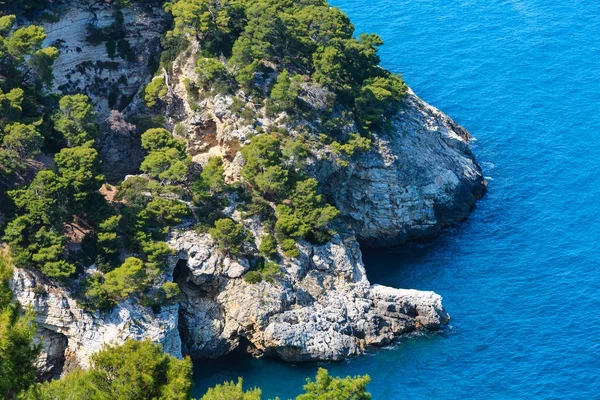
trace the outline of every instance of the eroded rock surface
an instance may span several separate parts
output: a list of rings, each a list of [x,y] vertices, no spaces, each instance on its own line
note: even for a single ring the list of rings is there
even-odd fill
[[[487,185],[468,145],[469,135],[467,131],[441,112],[428,104],[409,91],[390,131],[383,134],[374,133],[376,145],[373,150],[359,156],[347,167],[341,168],[321,162],[314,173],[323,184],[323,189],[355,231],[360,241],[369,245],[379,247],[400,244],[410,240],[433,236],[443,228],[463,220],[469,215],[476,202],[485,192]]]
[[[184,233],[175,233],[169,243],[177,252],[178,267],[183,269],[176,279],[185,293],[186,301],[181,304],[181,319],[185,326],[184,351],[195,357],[216,357],[227,353],[240,346],[254,354],[275,355],[287,361],[336,360],[358,354],[367,346],[387,344],[400,335],[422,328],[438,329],[450,319],[441,303],[441,297],[433,292],[394,289],[377,285],[371,286],[367,279],[356,240],[352,237],[335,236],[330,243],[319,246],[304,243],[300,246],[301,254],[297,259],[285,261],[281,270],[282,276],[271,282],[247,283],[237,277],[234,271],[246,269],[246,260],[236,260],[221,254],[210,237],[189,231]]]
[[[38,364],[40,368],[40,377],[54,377],[77,366],[85,368],[89,365],[90,356],[107,344],[122,344],[128,339],[149,339],[163,345],[166,351],[177,356],[181,356],[181,343],[178,331],[178,305],[163,307],[157,315],[150,309],[137,303],[136,299],[131,299],[120,304],[107,314],[93,313],[84,310],[70,295],[65,289],[49,281],[37,272],[16,268],[10,285],[13,294],[20,304],[26,307],[31,306],[35,312],[35,321],[40,329],[39,336],[44,348]]]
[[[115,181],[137,171],[144,154],[136,137],[128,134],[117,134],[109,129],[106,121],[111,110],[122,110],[130,104],[152,77],[154,65],[158,65],[161,48],[160,38],[168,25],[168,18],[160,6],[152,6],[152,0],[146,4],[134,4],[130,7],[120,9],[109,2],[82,0],[73,0],[57,22],[43,24],[47,35],[44,45],[53,45],[59,49],[59,56],[54,65],[53,90],[61,94],[73,94],[82,93],[88,95],[94,104],[103,131],[99,140],[100,153],[103,160],[103,172],[109,181]],[[122,13],[124,37],[117,41],[108,41],[105,33],[94,33],[90,29],[102,30],[114,24],[116,13]],[[123,55],[118,48],[124,46],[118,42],[126,43],[125,48],[129,50]],[[114,48],[109,55],[109,47]]]

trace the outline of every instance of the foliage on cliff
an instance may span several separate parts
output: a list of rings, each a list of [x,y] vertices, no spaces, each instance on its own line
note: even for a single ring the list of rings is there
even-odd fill
[[[32,344],[36,328],[32,322],[33,316],[29,313],[23,313],[18,304],[13,303],[11,290],[8,285],[12,272],[12,264],[3,250],[0,254],[0,397],[4,399],[11,399],[34,383],[35,377],[34,363],[39,352],[39,347]]]
[[[285,1],[271,0],[234,0],[226,2],[219,2],[212,0],[176,0],[165,3],[165,9],[173,15],[175,24],[168,36],[191,38],[201,43],[203,55],[198,64],[201,86],[213,85],[218,81],[230,86],[230,93],[240,88],[249,94],[259,94],[262,90],[255,77],[273,72],[277,74],[276,82],[271,86],[267,107],[268,113],[291,112],[297,102],[302,82],[307,79],[331,89],[335,94],[338,102],[351,108],[360,124],[368,129],[381,125],[385,119],[396,112],[399,101],[406,92],[406,86],[400,76],[392,74],[380,67],[377,52],[383,41],[376,34],[364,34],[354,37],[354,27],[346,15],[336,7],[332,7],[324,0]],[[223,66],[222,58],[227,60]]]

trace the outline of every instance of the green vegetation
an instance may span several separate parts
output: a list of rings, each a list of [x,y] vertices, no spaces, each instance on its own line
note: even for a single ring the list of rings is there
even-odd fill
[[[265,234],[261,239],[259,247],[259,251],[263,257],[271,258],[277,254],[277,243],[273,235],[269,234]]]
[[[11,186],[5,181],[23,180],[28,164],[28,160],[39,154],[44,143],[44,138],[48,133],[43,127],[43,108],[39,105],[44,103],[43,88],[52,78],[51,67],[58,54],[57,48],[52,47],[42,48],[42,43],[46,36],[43,28],[33,25],[12,29],[16,19],[13,15],[0,16],[0,178],[4,186]],[[9,5],[0,3],[0,10]]]
[[[274,71],[279,73],[271,89],[267,104],[267,113],[274,115],[283,111],[292,112],[300,90],[300,82],[305,79],[327,87],[333,91],[339,102],[353,109],[360,126],[369,129],[383,126],[383,121],[396,111],[400,100],[406,92],[406,87],[399,76],[391,74],[379,66],[378,48],[384,43],[376,34],[364,34],[354,37],[354,28],[347,16],[336,7],[332,7],[324,0],[305,2],[284,2],[273,0],[215,2],[211,0],[173,0],[165,4],[165,9],[173,15],[175,23],[173,30],[168,33],[169,38],[190,38],[201,42],[203,55],[198,62],[200,85],[213,90],[235,92],[236,84],[249,94],[259,93],[256,76]],[[290,71],[294,71],[294,76],[290,76]]]
[[[297,257],[300,253],[297,241],[325,242],[331,238],[333,222],[340,213],[320,195],[317,181],[305,175],[310,146],[327,144],[340,165],[347,165],[354,155],[370,149],[369,131],[386,129],[407,90],[402,78],[379,67],[378,49],[383,43],[377,35],[354,36],[354,28],[344,13],[324,0],[297,1],[265,0],[171,0],[163,6],[173,17],[174,26],[162,40],[161,66],[169,73],[177,56],[197,40],[201,48],[195,65],[198,79],[185,82],[191,106],[198,110],[204,95],[233,95],[232,113],[258,131],[240,152],[246,161],[241,171],[242,181],[226,184],[224,159],[212,156],[199,172],[186,152],[187,143],[163,128],[178,122],[157,114],[168,94],[166,76],[157,76],[142,90],[147,113],[122,122],[124,135],[136,130],[146,155],[139,168],[145,175],[129,177],[116,188],[106,184],[98,149],[100,130],[92,101],[83,94],[60,96],[48,93],[58,49],[41,46],[46,37],[43,27],[34,25],[15,27],[16,15],[0,15],[0,191],[2,239],[9,245],[10,258],[0,255],[0,397],[42,399],[190,399],[191,363],[165,355],[152,343],[128,341],[124,346],[105,349],[93,357],[90,371],[73,371],[61,380],[32,386],[35,378],[33,363],[39,349],[31,343],[35,330],[30,313],[13,304],[8,282],[13,265],[37,270],[64,287],[85,307],[104,312],[124,301],[136,301],[158,312],[161,306],[180,301],[182,294],[177,284],[168,280],[168,258],[173,253],[165,242],[169,229],[194,218],[199,232],[209,232],[224,254],[249,257],[253,269],[243,277],[247,283],[278,283],[283,275],[280,256]],[[308,381],[301,399],[367,399],[368,377],[333,378],[320,369],[314,382]],[[106,27],[88,26],[88,43],[105,46],[109,57],[132,61],[136,57],[126,37],[125,19],[120,8],[130,5],[128,0],[118,0],[113,24]],[[261,399],[260,389],[243,390],[241,380],[213,387],[202,399]],[[0,13],[12,12],[31,19],[46,4],[46,0],[0,2]],[[241,211],[243,218],[258,218],[265,229],[256,254],[252,232],[232,218],[228,205]],[[316,96],[326,105],[316,111],[307,104]],[[187,137],[186,126],[176,123],[175,135]],[[110,108],[118,103],[118,92],[109,94]],[[262,125],[264,115],[278,122]],[[318,93],[321,86],[326,89],[323,102]],[[115,69],[120,65],[116,60],[106,64]]]
[[[245,391],[243,389],[243,380],[239,377],[237,384],[232,381],[217,385],[213,388],[208,389],[207,393],[202,396],[201,400],[222,400],[226,399],[245,400],[261,400],[262,393],[260,389],[255,388]]]
[[[295,257],[299,255],[295,245],[290,239],[307,239],[316,243],[322,243],[330,239],[332,233],[326,226],[340,214],[333,206],[327,204],[322,196],[317,193],[318,182],[314,179],[306,179],[296,171],[301,169],[301,163],[288,162],[298,156],[304,155],[305,150],[302,146],[294,145],[287,145],[285,155],[282,149],[281,140],[274,135],[264,134],[253,138],[249,144],[240,150],[246,161],[241,173],[243,178],[250,184],[256,195],[273,202],[280,203],[276,207],[276,235],[286,256]],[[265,251],[269,254],[273,254],[273,244],[265,243]]]
[[[259,283],[263,280],[270,283],[275,283],[276,278],[283,276],[280,265],[278,263],[271,261],[267,261],[264,259],[259,259],[259,268],[255,270],[248,271],[244,276],[244,281],[251,284]]]
[[[190,161],[185,151],[185,141],[173,137],[170,132],[162,128],[157,128],[146,131],[142,136],[142,147],[149,152],[139,168],[154,178],[158,179],[163,183],[172,183],[180,181],[186,177]]]
[[[87,96],[80,94],[61,97],[59,104],[59,110],[53,115],[54,129],[62,134],[67,146],[71,147],[84,145],[97,136],[98,128],[95,122],[95,114],[91,102]]]
[[[350,139],[344,144],[340,144],[339,142],[335,141],[331,143],[331,148],[338,158],[336,160],[340,166],[349,166],[349,160],[358,152],[367,152],[371,147],[371,140],[367,138],[361,136],[357,134],[350,134]]]
[[[137,258],[130,257],[119,267],[105,274],[104,277],[98,276],[90,282],[90,287],[85,294],[89,301],[98,304],[100,309],[109,309],[115,306],[118,302],[126,299],[130,296],[136,293],[140,293],[145,289],[147,277],[143,261]]]
[[[89,370],[74,370],[61,379],[31,386],[33,382],[33,369],[31,356],[29,362],[21,364],[19,370],[26,375],[16,376],[18,381],[13,381],[5,374],[0,381],[0,393],[14,395],[20,393],[23,400],[67,400],[74,399],[107,400],[113,399],[128,400],[152,400],[156,399],[175,400],[191,400],[192,376],[192,361],[188,358],[178,359],[163,352],[161,346],[154,344],[147,340],[142,341],[128,340],[123,345],[105,348],[92,356]],[[372,397],[365,389],[370,380],[368,375],[342,378],[331,377],[325,369],[319,368],[315,380],[308,379],[303,392],[295,400],[368,400]],[[226,382],[209,389],[199,400],[262,400],[262,393],[259,388],[244,390],[242,378],[238,378],[237,383]],[[29,345],[30,355],[35,357],[37,349]],[[10,382],[13,386],[2,386]],[[25,342],[31,343],[31,338]]]
[[[154,107],[167,95],[168,91],[164,78],[158,77],[152,80],[145,88],[143,92],[143,97],[147,106],[150,107]]]
[[[1,252],[0,257],[0,397],[6,399],[13,398],[33,384],[35,379],[35,371],[34,364],[39,352],[39,347],[33,345],[32,341],[37,327],[32,323],[33,317],[31,313],[23,313],[19,306],[12,301],[12,293],[9,287],[9,280],[13,273],[11,262],[7,255]]]
[[[296,103],[296,100],[300,92],[300,76],[295,76],[292,80],[286,68],[278,76],[276,82],[273,87],[270,94],[269,100],[267,103],[267,113],[273,115],[283,111],[288,112],[292,111]]]
[[[235,255],[242,254],[253,240],[252,233],[241,224],[237,223],[227,217],[216,221],[214,227],[209,230],[210,235],[217,241],[219,247],[223,252]]]
[[[297,183],[291,196],[292,205],[283,204],[277,205],[277,214],[278,218],[276,228],[285,235],[294,238],[307,238],[318,243],[323,243],[330,239],[331,232],[326,229],[327,224],[333,220],[339,215],[339,211],[334,207],[326,203],[322,195],[317,194],[317,188],[318,182],[311,178]]]
[[[307,383],[304,387],[304,393],[295,398],[298,400],[371,400],[371,395],[366,391],[366,387],[370,380],[369,375],[343,378],[331,377],[325,369],[319,368],[316,377],[314,381],[307,379]],[[226,382],[209,389],[205,395],[199,400],[261,400],[262,393],[259,387],[244,391],[243,386],[243,382],[240,377],[237,383],[231,382]]]
[[[298,396],[296,400],[317,400],[336,399],[359,400],[371,400],[370,394],[366,391],[366,387],[370,381],[369,375],[343,378],[332,378],[325,369],[319,368],[314,382],[307,378],[307,383],[304,387],[305,393]]]
[[[162,352],[161,347],[153,344],[149,341],[141,341],[129,340],[124,345],[106,348],[92,356],[90,369],[86,371],[75,370],[62,379],[40,384],[28,393],[26,399],[39,400],[57,400],[80,399],[101,400],[118,399],[127,400],[149,399],[190,400],[192,365],[190,358],[179,360]]]

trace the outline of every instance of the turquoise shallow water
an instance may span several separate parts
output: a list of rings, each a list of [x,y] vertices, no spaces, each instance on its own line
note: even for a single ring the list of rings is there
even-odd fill
[[[486,0],[334,0],[353,19],[359,32],[378,32],[387,42],[381,52],[384,66],[403,74],[416,93],[463,124],[478,139],[472,146],[489,179],[489,193],[480,201],[470,220],[429,243],[364,253],[370,281],[391,286],[433,290],[441,294],[452,317],[451,327],[442,333],[406,339],[391,347],[343,362],[324,365],[337,375],[371,374],[373,399],[577,399],[600,398],[600,178],[600,2],[593,0]],[[261,386],[266,398],[278,395],[283,398],[296,396],[306,376],[314,375],[317,365],[288,365],[272,360],[228,359],[198,363],[196,370],[196,396],[218,382],[243,376],[247,384]]]

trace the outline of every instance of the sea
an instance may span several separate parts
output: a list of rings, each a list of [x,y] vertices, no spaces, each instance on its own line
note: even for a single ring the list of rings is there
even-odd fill
[[[451,116],[473,134],[472,148],[489,183],[489,190],[466,222],[447,230],[434,240],[375,251],[363,249],[367,273],[372,283],[439,292],[452,319],[442,332],[410,336],[390,346],[342,362],[309,364],[286,364],[276,360],[230,357],[196,363],[194,395],[200,397],[211,385],[243,377],[245,387],[261,387],[264,398],[293,398],[300,393],[307,377],[313,377],[320,366],[337,376],[370,374],[369,390],[373,399],[600,399],[600,0],[331,0],[332,4],[344,10],[356,25],[357,33],[376,32],[386,41],[380,52],[383,66],[401,74],[418,95]]]

